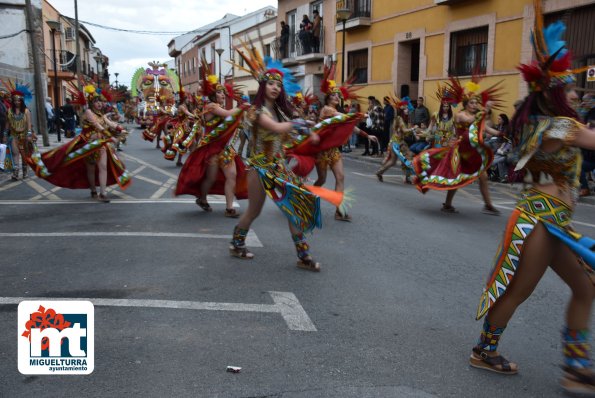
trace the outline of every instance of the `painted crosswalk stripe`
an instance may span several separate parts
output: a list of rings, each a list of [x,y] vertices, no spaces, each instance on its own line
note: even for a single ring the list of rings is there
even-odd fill
[[[81,298],[31,297],[0,297],[0,305],[17,305],[21,302],[27,300],[43,301],[54,300],[66,301],[70,300],[85,301],[91,301],[94,306],[117,307],[158,308],[189,310],[224,311],[268,313],[277,313],[281,315],[290,330],[301,331],[317,331],[315,326],[294,294],[290,292],[284,292],[268,291],[274,303],[274,304],[219,303],[215,302],[180,301],[166,300],[132,299]]]
[[[50,237],[79,237],[83,238],[90,237],[132,237],[155,238],[184,238],[207,239],[223,239],[229,241],[232,237],[231,235],[219,234],[189,233],[151,232],[97,232],[38,232],[34,233],[30,232],[16,232],[12,233],[8,232],[0,233],[0,238],[12,238],[25,237],[29,238]],[[263,247],[261,242],[253,230],[250,230],[246,238],[246,245],[250,247]]]

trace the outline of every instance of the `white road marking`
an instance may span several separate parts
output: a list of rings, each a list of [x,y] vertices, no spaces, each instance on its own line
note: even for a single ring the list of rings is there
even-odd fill
[[[169,172],[160,168],[140,159],[127,154],[126,158],[152,169],[172,178],[177,179],[178,175]]]
[[[183,238],[206,239],[222,239],[229,240],[233,237],[230,235],[207,234],[201,233],[186,233],[152,232],[42,232],[38,233],[24,232],[17,232],[13,233],[0,233],[0,238],[7,238],[26,237],[30,238],[43,237],[134,237],[157,238]],[[250,247],[263,247],[261,242],[253,230],[250,230],[246,238],[246,245]]]
[[[138,179],[149,183],[155,185],[160,186],[164,183],[162,181],[158,181],[141,175],[136,175],[135,174],[134,179]]]
[[[274,304],[219,303],[215,302],[182,301],[164,300],[122,299],[89,298],[23,297],[0,297],[0,305],[17,305],[21,302],[27,300],[59,300],[63,301],[78,300],[91,301],[95,306],[118,307],[157,308],[163,308],[193,310],[224,311],[247,312],[278,313],[282,316],[290,330],[305,331],[318,331],[294,294],[290,292],[281,292],[269,291]]]
[[[31,201],[33,200],[0,200],[0,205],[45,205],[80,204],[99,203],[94,199],[82,200],[54,199],[56,200]],[[110,204],[192,204],[196,207],[195,199],[133,199],[125,200],[116,199],[111,201]],[[210,204],[225,204],[225,199],[211,199],[210,195],[208,200]],[[234,202],[234,208],[237,204],[237,202]]]

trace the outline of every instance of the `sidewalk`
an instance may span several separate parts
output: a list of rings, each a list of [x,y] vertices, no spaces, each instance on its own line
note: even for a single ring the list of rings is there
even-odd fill
[[[352,152],[342,153],[343,158],[347,161],[366,163],[373,165],[379,168],[382,162],[384,157],[361,156],[364,150],[363,148],[352,149]],[[502,183],[489,181],[489,185],[494,188],[499,187],[504,187],[520,193],[523,189],[523,183]],[[584,204],[595,205],[595,193],[593,193],[589,196],[579,198],[579,204]],[[393,174],[403,175],[399,160],[396,165],[389,170]],[[595,182],[590,181],[589,185],[592,193],[595,189]]]

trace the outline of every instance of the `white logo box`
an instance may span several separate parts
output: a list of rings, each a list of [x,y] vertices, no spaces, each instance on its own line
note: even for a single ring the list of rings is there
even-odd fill
[[[94,368],[94,306],[90,301],[46,300],[22,301],[18,306],[18,331],[17,335],[18,347],[18,368],[20,373],[28,375],[53,375],[76,374],[83,375],[92,373]],[[36,323],[44,322],[46,329],[31,327],[29,338],[22,334],[28,331],[27,324],[35,313]],[[42,356],[41,346],[43,338],[47,338],[49,356]],[[63,316],[65,322],[70,322],[70,326],[52,327],[59,319],[59,315]],[[65,337],[68,341],[68,346],[62,346],[61,341]],[[68,351],[64,357],[60,355],[63,349]],[[86,337],[86,348],[81,344]],[[53,318],[50,310],[56,311]]]

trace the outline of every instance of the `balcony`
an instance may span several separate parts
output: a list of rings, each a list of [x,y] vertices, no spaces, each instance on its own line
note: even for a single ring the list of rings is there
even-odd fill
[[[57,60],[58,75],[61,77],[72,77],[72,74],[75,74],[77,66],[76,59],[76,55],[70,51],[64,50],[57,50],[56,52],[58,56]],[[52,71],[50,72],[53,73],[53,60],[54,62],[52,51],[51,49],[47,49],[46,53],[48,57],[47,63],[48,71]]]
[[[338,10],[350,10],[350,15],[346,21],[345,25],[345,29],[348,30],[364,27],[369,27],[371,24],[371,0],[338,0],[336,4]],[[341,21],[338,21],[335,27],[335,31],[340,31],[343,29],[343,25]]]
[[[286,49],[283,49],[281,45],[281,38],[277,37],[271,46],[272,55],[277,59],[283,59],[284,63],[285,64],[289,65],[297,63],[304,63],[316,61],[324,59],[325,53],[325,34],[324,29],[322,26],[318,46],[316,46],[313,40],[313,36],[308,32],[300,34],[300,32],[290,35],[289,39],[286,45]]]

